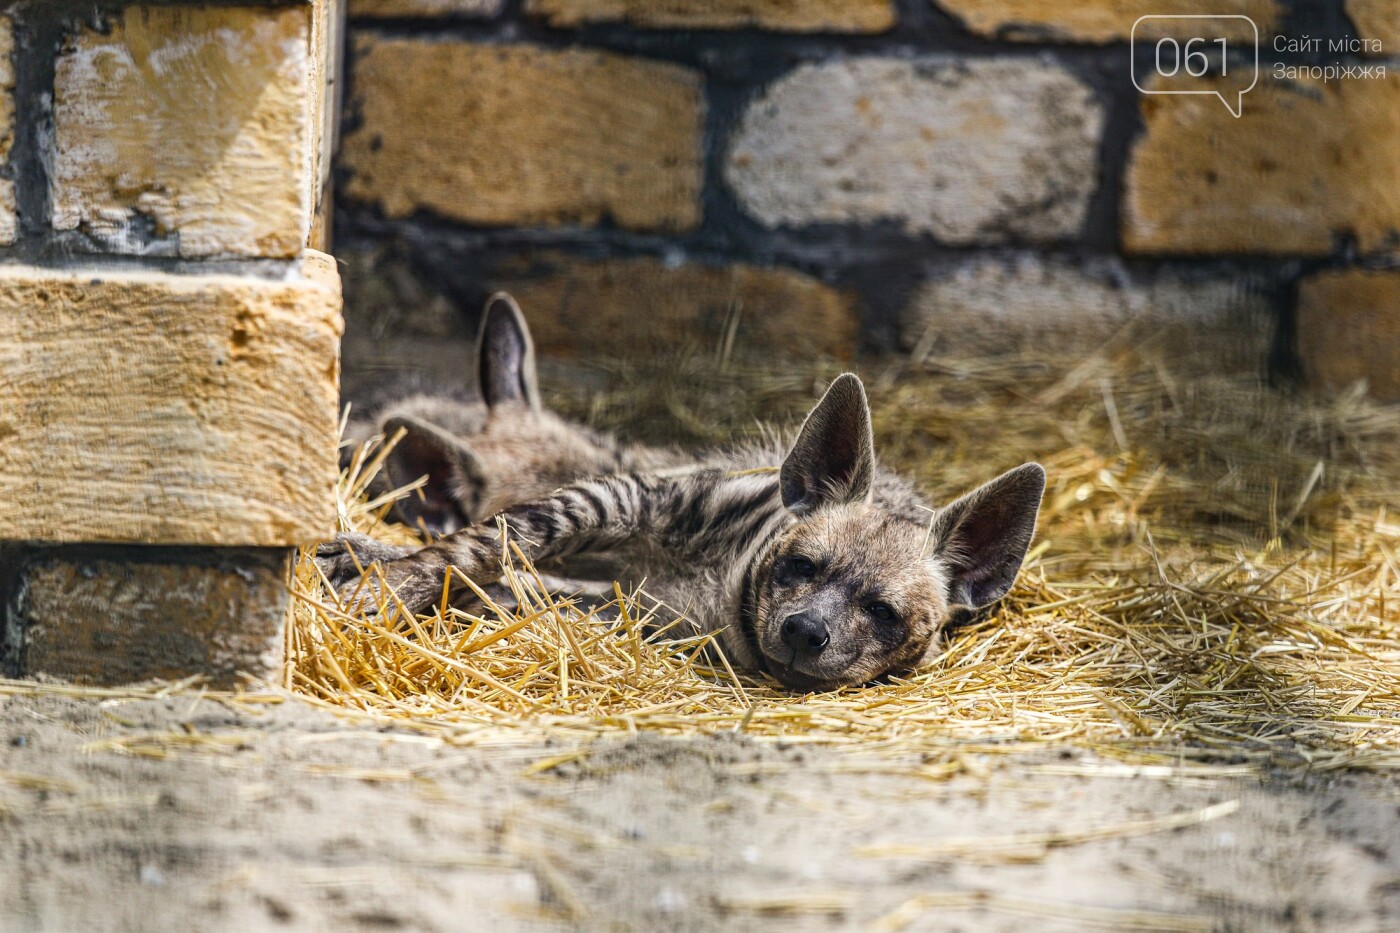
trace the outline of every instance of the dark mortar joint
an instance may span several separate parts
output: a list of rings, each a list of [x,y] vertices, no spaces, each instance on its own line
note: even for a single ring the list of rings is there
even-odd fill
[[[19,219],[18,239],[10,254],[29,261],[47,252],[52,235],[51,179],[54,150],[53,98],[56,57],[66,32],[76,24],[75,13],[65,4],[26,3],[12,10],[14,21],[14,137],[10,159]]]

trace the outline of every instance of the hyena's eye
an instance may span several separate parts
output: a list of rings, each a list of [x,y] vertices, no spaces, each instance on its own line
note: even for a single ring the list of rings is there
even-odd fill
[[[816,566],[811,560],[804,557],[795,556],[786,559],[784,569],[786,575],[806,579],[810,579],[816,575]]]
[[[867,612],[878,622],[882,624],[890,624],[898,621],[898,617],[893,608],[886,603],[877,601],[869,604],[866,608]]]

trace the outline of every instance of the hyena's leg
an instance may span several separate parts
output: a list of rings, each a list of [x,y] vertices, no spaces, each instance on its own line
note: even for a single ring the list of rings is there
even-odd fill
[[[687,501],[704,494],[704,484],[691,479],[683,487],[670,480],[642,474],[612,476],[581,482],[561,489],[548,498],[513,506],[491,519],[455,533],[405,556],[379,561],[380,573],[404,608],[416,613],[428,609],[440,599],[445,575],[452,566],[480,586],[495,580],[502,573],[502,522],[511,541],[532,561],[615,550],[622,545],[674,532],[675,516],[687,514]],[[378,597],[374,582],[361,584],[354,556],[358,553],[357,542],[340,539],[319,548],[317,560],[329,580],[346,596],[361,590],[373,603]]]
[[[318,546],[316,556],[324,571],[328,565],[321,561],[322,556],[333,553],[339,555],[351,568],[357,560],[362,567],[367,567],[372,563],[402,558],[418,549],[411,546],[401,546],[384,543],[368,535],[355,532],[348,532],[338,535],[335,542]]]

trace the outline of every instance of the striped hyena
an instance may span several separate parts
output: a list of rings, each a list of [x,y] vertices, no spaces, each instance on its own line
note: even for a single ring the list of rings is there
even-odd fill
[[[347,467],[355,449],[378,433],[390,438],[403,431],[370,488],[374,496],[425,478],[423,487],[395,502],[395,518],[435,534],[448,534],[515,504],[539,497],[566,483],[586,476],[649,469],[675,462],[677,456],[667,451],[622,443],[616,438],[563,418],[543,406],[536,377],[533,344],[523,312],[511,296],[500,292],[487,299],[476,346],[477,398],[414,384],[395,387],[367,406],[372,415],[348,423],[341,467]]]
[[[862,383],[848,373],[837,378],[808,416],[785,455],[777,449],[747,448],[711,456],[691,469],[618,474],[581,481],[410,553],[358,538],[343,538],[322,547],[318,558],[330,581],[347,594],[360,584],[356,562],[381,561],[383,578],[410,610],[426,610],[438,600],[449,565],[483,584],[501,573],[501,523],[527,555],[538,561],[610,552],[648,580],[648,591],[688,618],[695,634],[713,631],[730,662],[743,669],[766,671],[793,689],[817,690],[858,683],[918,665],[936,644],[938,633],[956,610],[985,607],[1005,594],[1014,581],[1032,537],[1046,476],[1039,464],[1025,463],[936,511],[923,507],[908,483],[875,464],[870,413]]]

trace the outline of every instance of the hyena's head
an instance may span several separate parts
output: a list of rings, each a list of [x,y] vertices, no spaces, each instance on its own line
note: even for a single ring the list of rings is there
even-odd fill
[[[955,609],[984,607],[1003,596],[1012,585],[1030,542],[1045,482],[1044,469],[1032,462],[1013,469],[922,520],[886,506],[878,494],[870,414],[863,386],[854,374],[839,376],[807,418],[780,471],[782,503],[799,519],[780,535],[756,570],[756,637],[768,669],[789,687],[813,691],[866,682],[886,673],[918,666]]]
[[[425,477],[423,485],[396,504],[401,517],[436,534],[446,534],[492,515],[509,505],[543,495],[575,478],[617,470],[627,456],[614,439],[562,419],[541,405],[532,339],[521,309],[511,296],[497,292],[486,303],[478,340],[476,366],[478,389],[484,410],[477,415],[468,434],[454,433],[437,420],[406,413],[387,417],[382,425],[385,437],[403,434],[384,462],[387,478],[396,488]]]

